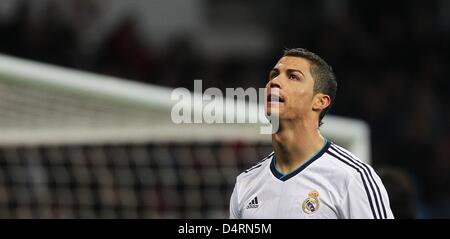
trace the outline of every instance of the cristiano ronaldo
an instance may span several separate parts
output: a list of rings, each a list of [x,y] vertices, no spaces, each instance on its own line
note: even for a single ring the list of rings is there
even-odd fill
[[[238,176],[230,201],[230,218],[289,218],[348,219],[352,218],[367,219],[382,219],[393,218],[388,196],[384,186],[373,168],[360,160],[349,151],[335,144],[321,135],[319,129],[322,119],[333,103],[337,89],[337,83],[331,67],[319,56],[305,49],[297,48],[286,50],[270,72],[267,85],[266,114],[270,117],[276,116],[279,121],[279,130],[272,134],[272,143],[274,151],[255,165]]]

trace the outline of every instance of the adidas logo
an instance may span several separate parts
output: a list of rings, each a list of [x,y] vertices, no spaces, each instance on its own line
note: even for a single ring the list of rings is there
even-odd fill
[[[255,195],[255,198],[250,202],[249,203],[246,208],[246,209],[257,208],[259,207],[259,205],[257,197]]]

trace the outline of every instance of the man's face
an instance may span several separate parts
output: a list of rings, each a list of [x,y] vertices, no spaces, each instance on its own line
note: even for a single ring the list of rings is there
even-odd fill
[[[314,81],[310,72],[310,64],[308,60],[299,57],[285,56],[279,60],[269,74],[269,81],[266,86],[267,93],[266,98],[266,111],[267,115],[278,114],[280,119],[300,119],[306,116],[312,112]]]

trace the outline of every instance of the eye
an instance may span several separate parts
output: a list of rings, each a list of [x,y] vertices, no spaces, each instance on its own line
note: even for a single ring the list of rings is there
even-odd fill
[[[290,74],[289,77],[290,80],[299,80],[299,77],[298,76],[294,74]]]

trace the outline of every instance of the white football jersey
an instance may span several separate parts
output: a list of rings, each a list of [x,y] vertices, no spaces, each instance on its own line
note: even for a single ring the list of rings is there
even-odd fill
[[[331,219],[379,219],[394,218],[390,208],[388,195],[380,178],[371,167],[343,148],[327,140],[322,149],[298,168],[289,174],[282,174],[276,165],[276,158],[273,152],[254,166],[239,175],[236,180],[236,184],[230,200],[230,218],[240,218],[247,219],[258,218]]]

